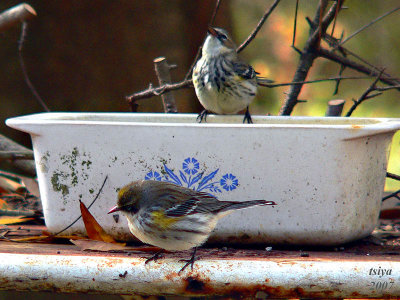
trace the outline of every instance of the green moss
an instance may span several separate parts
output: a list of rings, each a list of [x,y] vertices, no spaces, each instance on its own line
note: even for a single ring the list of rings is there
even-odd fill
[[[54,172],[51,178],[51,183],[54,191],[61,192],[63,196],[65,196],[69,194],[69,188],[67,185],[60,183],[60,178],[63,179],[67,178],[69,176],[63,172]]]

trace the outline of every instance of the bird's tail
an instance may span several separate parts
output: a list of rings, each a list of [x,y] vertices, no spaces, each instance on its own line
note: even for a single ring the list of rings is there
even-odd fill
[[[257,76],[256,79],[258,85],[269,87],[271,83],[274,83],[274,81],[266,78],[265,77],[261,77]]]
[[[258,206],[271,205],[277,205],[274,201],[258,200],[249,200],[251,201],[238,202],[234,202],[228,201],[225,203],[229,204],[219,211],[222,212],[226,212],[238,209],[249,208],[247,207],[255,206],[260,205]]]

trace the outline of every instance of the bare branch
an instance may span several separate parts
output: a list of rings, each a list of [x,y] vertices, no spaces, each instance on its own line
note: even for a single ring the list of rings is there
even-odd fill
[[[3,160],[12,160],[12,161],[20,159],[28,160],[32,160],[34,159],[32,151],[0,151],[0,161]]]
[[[334,90],[333,95],[336,95],[338,93],[340,84],[341,82],[341,78],[337,80],[335,85],[335,89]],[[342,77],[342,75],[346,67],[344,65],[340,65],[339,76],[337,77]]]
[[[22,22],[28,21],[29,20],[36,16],[37,16],[36,11],[29,5],[25,3],[23,3],[9,9],[5,11],[0,14],[0,32],[6,31],[8,29]]]
[[[400,176],[398,175],[393,173],[387,172],[386,175],[386,177],[397,180],[398,181],[400,181]]]
[[[340,43],[340,47],[342,45],[355,36],[364,30],[377,22],[381,20],[387,16],[400,9],[400,7],[398,7],[390,11],[375,19],[369,23],[365,25],[350,35]]]
[[[214,8],[214,10],[209,23],[209,26],[213,26],[213,24],[215,20],[217,13],[218,12],[221,0],[217,0],[216,3],[216,4]]]
[[[266,11],[262,17],[253,31],[247,38],[236,50],[237,53],[241,52],[255,37],[263,25],[266,20],[279,3],[282,0],[275,0],[275,1],[270,8],[266,10]]]
[[[382,198],[382,201],[384,201],[388,199],[393,197],[399,200],[400,200],[399,193],[400,195],[400,190],[397,190],[397,191],[386,196]]]
[[[134,101],[141,99],[148,98],[154,96],[158,96],[166,92],[183,88],[188,88],[192,86],[192,81],[191,79],[189,80],[184,80],[180,82],[171,84],[165,84],[156,88],[154,88],[151,86],[147,89],[133,94],[126,97],[129,102]]]
[[[154,59],[154,63],[156,74],[159,80],[159,84],[162,85],[167,84],[171,84],[171,78],[169,70],[170,70],[169,66],[165,57],[161,57]],[[172,93],[173,92],[166,92],[161,95],[161,96],[164,108],[164,112],[169,113],[176,113],[178,112],[176,106],[174,97]]]
[[[330,100],[328,103],[328,108],[326,114],[326,116],[333,116],[338,117],[336,116],[341,116],[342,112],[345,102],[346,101],[341,99],[338,99],[334,100]]]
[[[382,93],[378,93],[373,95],[369,95],[371,92],[376,90],[376,85],[382,75],[383,71],[381,71],[378,75],[376,79],[374,81],[368,88],[360,97],[358,100],[354,101],[353,105],[352,106],[349,110],[345,116],[348,117],[352,116],[351,115],[358,106],[363,102],[368,99],[370,99],[373,97],[375,97],[381,94]]]
[[[359,77],[334,77],[330,78],[318,79],[313,80],[296,82],[282,83],[258,83],[258,85],[267,87],[272,88],[284,86],[299,85],[305,84],[320,83],[318,82],[333,81],[343,80],[352,79],[369,79],[373,76],[361,76]]]
[[[393,89],[397,89],[400,90],[400,85],[393,85],[395,86],[381,87],[376,87],[375,90],[380,91],[384,91]]]
[[[191,77],[193,69],[199,58],[202,51],[202,46],[200,46],[190,67],[184,78],[184,80],[188,80]],[[208,26],[213,26],[217,13],[218,12],[221,1],[222,0],[217,0],[215,5],[214,10],[209,23]]]
[[[358,72],[366,74],[372,76],[378,76],[380,72],[375,69],[373,69],[353,61],[345,57],[341,56],[337,54],[333,51],[320,47],[318,50],[318,55],[327,59],[334,61],[352,69],[357,70]],[[388,76],[384,74],[383,73],[379,80],[384,83],[394,86],[399,85],[400,82],[396,79]]]
[[[190,78],[194,67],[201,53],[202,46],[200,47],[193,62],[185,76],[183,81],[177,83],[167,84],[167,83],[155,88],[151,86],[145,90],[135,93],[126,97],[131,107],[131,111],[136,111],[137,107],[136,101],[140,99],[148,98],[154,96],[158,96],[170,91],[179,89],[184,88],[188,88],[192,86],[192,81]],[[281,0],[275,0],[271,7],[267,10],[261,19],[256,27],[247,39],[237,50],[238,52],[244,49],[254,38],[268,17]],[[213,15],[210,22],[210,26],[214,20],[220,4],[220,0],[217,0]]]
[[[295,48],[296,33],[297,29],[297,22],[298,10],[299,0],[296,0],[295,12],[293,28],[293,34],[292,43],[292,47]]]
[[[29,78],[23,58],[23,53],[22,53],[24,41],[25,41],[27,33],[28,23],[23,21],[21,35],[18,44],[18,53],[20,65],[22,70],[25,81],[31,91],[36,99],[45,111],[49,112],[50,110],[47,106],[44,101],[39,94],[33,84]]]
[[[18,153],[22,152],[25,153],[29,152],[30,153],[34,153],[29,149],[0,134],[0,151],[16,152]],[[13,161],[13,165],[23,172],[26,175],[31,177],[36,175],[35,163],[33,161],[27,160],[18,160],[14,162]]]
[[[292,82],[303,82],[306,78],[311,67],[318,54],[318,50],[320,47],[320,37],[323,36],[327,28],[334,17],[338,6],[341,7],[343,1],[336,1],[330,8],[328,12],[322,20],[319,27],[315,29],[310,29],[310,34],[308,39],[300,56],[299,64],[293,78]],[[298,102],[298,97],[300,93],[302,88],[302,84],[295,84],[297,85],[292,85],[287,96],[286,97],[285,101],[280,110],[280,115],[290,115],[294,107]],[[321,12],[323,11],[324,6],[327,2],[321,1],[316,13],[314,20],[319,20]]]

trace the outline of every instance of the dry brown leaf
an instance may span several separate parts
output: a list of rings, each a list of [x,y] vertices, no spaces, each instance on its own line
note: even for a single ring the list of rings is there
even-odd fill
[[[80,206],[82,218],[89,238],[93,240],[101,241],[111,243],[116,243],[116,242],[113,237],[106,233],[104,230],[96,220],[86,207],[83,202],[80,201]]]
[[[8,204],[5,199],[0,198],[0,210],[8,210],[9,208]]]
[[[4,190],[9,191],[15,192],[18,188],[22,186],[21,184],[15,181],[5,177],[1,176],[0,177],[0,188],[1,186]]]
[[[101,251],[103,252],[121,250],[126,250],[129,248],[126,248],[124,243],[112,243],[101,241],[95,240],[81,239],[79,240],[70,240],[70,242],[74,244],[80,248],[80,250],[85,251],[89,250],[96,251]]]
[[[0,217],[0,225],[9,225],[23,223],[29,221],[35,220],[35,218],[27,218],[23,216],[17,216],[13,217]]]

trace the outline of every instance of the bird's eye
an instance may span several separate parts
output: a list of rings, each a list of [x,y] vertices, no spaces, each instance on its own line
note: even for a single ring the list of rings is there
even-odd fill
[[[222,41],[227,40],[227,36],[225,34],[221,33],[217,36],[222,40]]]

